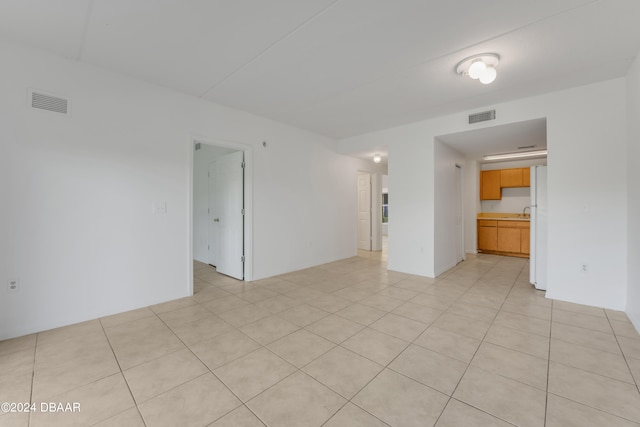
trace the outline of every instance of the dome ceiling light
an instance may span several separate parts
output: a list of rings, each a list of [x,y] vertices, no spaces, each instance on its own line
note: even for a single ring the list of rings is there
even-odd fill
[[[492,53],[485,53],[483,54],[475,55],[467,58],[458,63],[456,67],[456,72],[461,75],[465,75],[484,84],[490,84],[496,79],[497,73],[496,67],[497,67],[500,58],[498,54]]]

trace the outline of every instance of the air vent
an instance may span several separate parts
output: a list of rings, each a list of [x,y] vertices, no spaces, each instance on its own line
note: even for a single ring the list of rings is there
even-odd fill
[[[30,90],[30,97],[31,107],[44,110],[55,112],[63,114],[69,114],[69,100],[56,96],[37,91]]]
[[[488,111],[487,111],[469,115],[469,124],[471,124],[495,119],[495,110],[490,110]]]

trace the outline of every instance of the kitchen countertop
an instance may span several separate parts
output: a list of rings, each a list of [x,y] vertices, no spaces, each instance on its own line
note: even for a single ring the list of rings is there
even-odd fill
[[[517,213],[495,213],[485,212],[477,214],[477,219],[486,220],[491,220],[512,221],[530,221],[530,215],[523,216]]]

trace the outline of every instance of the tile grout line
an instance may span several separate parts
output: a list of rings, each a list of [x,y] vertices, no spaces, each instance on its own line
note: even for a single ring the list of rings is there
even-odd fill
[[[548,421],[548,410],[549,388],[550,376],[551,354],[552,337],[553,325],[554,299],[551,299],[551,309],[549,331],[549,343],[547,365],[547,377],[545,395],[545,405],[544,426],[546,426]]]
[[[437,392],[442,393],[434,388],[412,378],[408,376],[396,371],[389,367],[397,358],[401,355],[412,345],[420,345],[415,343],[416,340],[429,329],[434,326],[434,323],[439,319],[446,313],[452,314],[450,310],[451,310],[452,306],[460,302],[463,297],[473,290],[480,280],[488,274],[497,267],[498,263],[494,263],[491,268],[487,270],[470,286],[460,295],[455,298],[454,302],[450,305],[443,311],[439,314],[436,318],[427,325],[424,330],[420,333],[391,360],[383,369],[361,388],[349,399],[344,399],[347,401],[322,424],[324,425],[330,420],[347,405],[350,403],[356,405],[356,406],[372,416],[377,419],[380,419],[363,408],[352,402],[353,397],[354,398],[365,388],[381,374],[384,370],[388,369],[410,380],[429,388],[434,390]],[[323,356],[334,349],[339,346],[348,351],[353,352],[353,350],[347,349],[341,345],[344,342],[350,338],[345,339],[340,344],[336,344],[332,341],[333,347],[306,364],[299,368],[296,366],[290,363],[285,359],[277,354],[266,346],[270,344],[264,345],[258,343],[261,347],[259,348],[266,348],[269,352],[273,354],[287,363],[293,365],[296,369],[290,374],[281,379],[277,382],[250,399],[248,401],[253,399],[290,377],[298,372],[302,371],[302,374],[307,376],[311,378],[318,383],[340,396],[342,396],[330,387],[325,385],[321,382],[310,375],[303,371],[303,368],[314,361]],[[452,400],[458,400],[452,397],[458,387],[464,376],[471,365],[473,359],[479,350],[480,346],[485,342],[488,332],[495,323],[496,318],[502,311],[506,302],[514,290],[516,285],[518,282],[518,278],[517,278],[511,285],[507,294],[504,298],[500,306],[493,317],[493,319],[483,337],[480,341],[480,344],[474,353],[474,355],[467,364],[465,371],[461,376],[456,386],[451,394],[448,398],[447,402],[444,406],[440,414],[436,420],[436,422],[439,420],[447,406]],[[551,342],[552,338],[551,333],[553,326],[553,322],[554,300],[551,300],[551,318],[549,322],[549,345],[547,365],[547,378],[545,408],[545,425],[547,422],[547,407],[549,395],[549,388],[551,353]],[[105,326],[99,318],[100,323],[103,333],[107,339],[111,350],[118,365],[120,373],[123,377],[135,404],[141,419],[146,424],[139,409],[138,404],[135,399],[127,381],[119,361],[116,355],[112,344],[110,339],[106,332]],[[154,311],[150,309],[153,313],[172,333],[182,343],[185,348],[189,349],[192,355],[200,361],[207,369],[211,373],[221,382],[222,382],[229,391],[235,396],[235,393],[229,389],[223,381],[215,375],[211,369],[201,360],[181,338],[177,336],[177,335],[159,315],[159,314]],[[36,343],[34,347],[34,355],[33,370],[32,374],[31,383],[30,398],[33,398],[33,389],[35,378],[35,373],[36,357],[38,349],[39,334],[36,334]],[[396,287],[395,285],[406,279],[412,276],[408,276],[393,282],[387,282],[381,281],[380,283],[384,288],[373,293],[377,295],[392,287]],[[247,404],[238,398],[238,399],[242,404],[233,409],[212,422],[215,422],[231,413],[242,406],[244,406],[260,420],[262,419],[256,414],[248,408]],[[614,330],[614,336],[629,371],[631,371],[629,365],[626,355],[622,351],[618,337]],[[279,338],[272,342],[275,342],[301,330],[305,329],[304,330],[317,336],[314,332],[306,330],[305,327],[299,327],[297,324],[298,329],[284,336]],[[365,282],[371,280],[379,280],[376,278],[369,279],[364,279],[354,284],[349,285],[334,292],[344,289],[346,289],[357,284]],[[315,285],[315,282],[308,285],[298,285],[294,282],[289,282],[306,289],[318,290],[310,287]],[[385,314],[381,318],[386,316],[391,313],[395,314],[402,317],[406,319],[415,320],[393,312],[393,310],[389,311],[384,310]],[[183,385],[196,378],[191,379],[171,388],[171,389],[157,395],[163,394],[167,392]],[[257,285],[257,286],[249,289],[245,292],[250,292],[253,290],[265,289],[261,285]],[[391,337],[398,338],[393,335],[376,329],[370,328],[375,331]],[[425,294],[426,290],[431,288],[439,282],[437,281],[432,284],[426,289],[417,295]],[[270,289],[266,289],[275,293],[275,297],[278,295],[282,295],[286,296],[286,294]],[[609,326],[613,329],[608,313],[607,314],[605,310],[605,316],[608,321]],[[593,331],[600,332],[595,330],[574,325],[568,324],[570,326]],[[137,365],[135,366],[141,366],[139,365],[161,358],[167,355],[163,355]],[[207,282],[206,282],[208,286],[216,287],[218,289],[225,291],[217,285]],[[351,336],[355,335],[361,331],[369,328],[371,324],[367,325],[360,325],[365,327]],[[212,312],[208,309],[204,307],[208,311],[212,313],[215,317],[219,319],[223,322],[227,323],[216,314]],[[636,390],[639,387],[638,382],[632,374],[632,378],[636,386]],[[480,305],[475,304],[471,302],[466,302],[478,307],[487,308],[491,308]],[[241,292],[236,294],[229,293],[229,296],[234,296],[243,299],[237,295],[243,294]],[[334,296],[332,292],[323,292],[323,295]],[[478,408],[477,409],[491,416],[496,418],[501,419]],[[107,419],[114,417],[126,411],[126,410],[110,416]],[[233,329],[241,333],[243,333],[240,329],[232,325]],[[360,302],[358,301],[355,302],[350,300],[349,299],[350,305],[357,304]],[[275,316],[279,318],[278,314],[282,312],[278,312],[276,313],[272,313],[269,315]],[[607,411],[603,411],[604,413],[608,413],[617,417],[624,418],[619,416],[620,415],[612,414]],[[194,301],[198,305],[203,306],[204,302]],[[557,309],[565,312],[573,314],[573,312],[569,310],[565,310]],[[169,310],[168,312],[175,311],[186,307],[180,307],[173,310]],[[411,301],[411,299],[407,300],[403,300],[402,306],[404,304]],[[363,356],[356,352],[353,353],[357,354],[371,361],[367,356]],[[333,315],[341,317],[335,313],[329,313],[326,315]],[[167,354],[172,354],[183,349],[179,349]],[[587,315],[576,311],[575,314],[583,315]],[[521,268],[521,272],[525,269],[526,264]],[[464,271],[461,267],[460,269],[456,269],[456,271]],[[203,375],[207,375],[204,373],[201,375],[195,377],[198,378]],[[29,415],[29,421],[31,424],[31,415]],[[590,407],[592,407],[583,403],[576,402]],[[469,320],[475,320],[471,318],[464,317]],[[249,301],[246,301],[250,304],[256,304]],[[304,304],[304,302],[299,300],[300,304]],[[237,360],[244,356],[240,356],[240,357],[233,360]],[[465,404],[471,406],[475,408],[475,406],[464,403]],[[592,317],[600,317],[598,316],[594,316],[588,315]],[[255,341],[250,336],[249,339]],[[379,362],[372,361],[377,364]],[[136,320],[136,319],[130,321],[132,322]],[[123,322],[124,324],[128,322]],[[426,349],[432,351],[434,350]],[[441,354],[443,353],[435,352]],[[521,352],[527,354],[529,353]],[[536,317],[532,316],[528,316],[531,317]],[[417,321],[421,323],[423,322]],[[253,351],[257,351],[257,349]],[[228,363],[232,363],[232,361]],[[423,348],[422,346],[419,347]]]
[[[31,383],[30,394],[29,399],[29,403],[34,403],[33,400],[33,390],[35,381],[36,369],[36,361],[37,351],[38,347],[39,333],[36,333],[34,348],[34,357],[32,374]],[[32,415],[31,411],[29,411],[28,420],[28,425],[31,426],[32,424]]]
[[[627,359],[628,359],[621,345],[617,335],[611,323],[611,319],[609,318],[608,314],[605,309],[605,315],[608,321],[613,332],[614,337],[617,343],[626,366],[629,373],[634,382],[639,394],[640,394],[640,387],[639,380],[635,378],[635,377]]]
[[[618,414],[599,408],[593,406],[584,402],[577,401],[568,397],[553,393],[548,390],[548,385],[550,376],[551,352],[551,341],[552,337],[550,337],[549,360],[548,376],[547,387],[547,402],[548,400],[548,396],[551,394],[570,401],[575,403],[589,408],[599,412],[605,413],[620,419],[626,420],[630,422],[637,422],[632,420]],[[555,362],[557,363],[570,368],[585,372],[614,381],[626,384],[630,383],[598,373],[594,372],[581,368],[573,366],[560,362]],[[612,334],[616,340],[616,342],[620,348],[621,352],[620,356],[622,356],[629,370],[630,371],[628,364],[617,339],[617,336],[615,333]],[[608,315],[605,310],[605,318],[609,321]],[[547,411],[545,407],[545,426],[546,424],[546,413]],[[633,376],[630,372],[631,376],[635,383],[635,379]],[[552,299],[552,307],[554,303],[556,301]],[[581,328],[593,331],[593,329],[585,328]],[[636,382],[636,389],[638,389],[638,386]],[[605,333],[600,331],[595,331],[598,332]],[[559,340],[565,342],[567,341],[561,340]],[[553,310],[552,315],[553,317]]]
[[[468,362],[467,366],[450,395],[447,403],[438,417],[436,424],[439,420],[452,399],[457,400],[453,397],[461,382],[471,366],[473,361],[484,341],[488,332],[495,322],[495,320],[502,309],[507,298],[512,291],[519,276],[524,268],[524,264],[518,275],[510,287],[509,291],[503,301],[496,313],[492,321],[480,342],[473,355]],[[472,286],[467,291],[461,295],[458,299],[465,295],[472,288],[484,277],[499,264],[497,262],[474,282]],[[466,402],[459,401],[470,406],[488,415],[509,423],[509,424],[513,424],[505,420],[480,408],[478,408]]]
[[[280,356],[267,347],[267,345],[262,345],[261,343],[257,343],[260,345],[265,349],[284,361],[289,364],[295,367],[296,369],[295,371],[288,375],[284,377],[264,390],[259,393],[255,396],[248,400],[252,400],[254,399],[260,395],[266,392],[270,389],[274,387],[293,375],[299,372],[302,374],[307,376],[316,382],[344,399],[345,399],[345,403],[322,424],[324,424],[330,420],[334,416],[345,406],[352,401],[350,400],[352,399],[347,399],[331,388],[319,381],[315,378],[296,366],[292,364],[285,359]],[[317,334],[312,331],[306,329],[306,327],[298,327],[298,329],[284,336],[279,338],[272,342],[275,342],[301,330],[304,330],[310,333],[326,340],[327,339]],[[303,367],[308,365],[314,361],[318,359],[334,349],[339,346],[344,349],[344,347],[341,347],[340,344],[335,344],[337,343],[330,341],[332,340],[327,340],[333,344],[334,344],[333,347],[312,360],[303,366]],[[252,413],[262,422],[266,425],[266,421],[262,420],[258,415],[251,410],[245,402],[242,402],[242,401],[238,396],[238,400],[240,400],[247,409]],[[323,317],[322,319],[318,319],[316,322],[312,322],[311,324],[316,323],[322,320],[331,315],[335,315],[335,313],[332,313],[328,312],[327,316]],[[350,338],[352,336],[358,333],[362,330],[366,328],[366,326],[362,329],[354,333],[354,334],[342,341],[343,342]],[[224,366],[237,360],[245,356],[239,356],[241,357],[237,358],[233,361],[228,362],[227,364],[221,366]],[[308,304],[304,301],[296,300],[298,301],[302,304]],[[220,379],[216,376],[227,388],[229,387]],[[239,328],[235,328],[240,332],[242,333]],[[277,314],[279,313],[271,314],[277,316],[278,318]],[[216,374],[211,371],[214,376]],[[369,414],[376,418],[373,414]],[[331,296],[331,293],[326,294]],[[257,349],[253,351],[257,351],[260,349]],[[352,350],[345,349],[345,350],[350,351]],[[293,283],[297,285],[295,282],[290,282]],[[366,278],[362,281],[367,280]],[[357,355],[358,353],[353,352]],[[365,357],[361,355],[360,355],[358,356]],[[323,311],[325,310],[319,309]],[[248,338],[252,339],[251,337]],[[360,283],[362,282],[357,282]],[[310,284],[311,285],[314,283]],[[280,294],[283,295],[285,294]],[[316,308],[318,307],[313,307]],[[299,325],[294,325],[297,326]]]
[[[98,319],[103,333],[108,343],[114,358],[118,366],[121,375],[126,385],[132,400],[140,417],[146,427],[147,423],[141,412],[139,408],[138,403],[133,394],[125,375],[123,371],[119,360],[116,354],[110,339],[103,324],[101,319]],[[119,414],[116,414],[115,413],[112,417],[106,418],[108,419]],[[125,411],[129,409],[128,407]]]
[[[241,403],[242,404],[235,407],[229,411],[223,414],[217,418],[207,425],[212,424],[236,410],[241,406],[245,406],[251,413],[253,413],[243,400],[233,392],[226,383],[213,372],[209,367],[198,355],[194,353],[192,349],[177,335],[163,319],[157,316],[163,323],[171,332],[184,346],[207,370],[212,375]],[[194,380],[208,374],[206,372],[202,374],[181,383],[150,398],[150,400],[177,388]],[[255,413],[254,415],[262,422],[262,420]],[[257,349],[253,351],[246,354],[252,353],[260,349]],[[245,356],[241,356],[235,359],[236,360]],[[215,316],[218,317],[215,313],[211,313]],[[247,338],[252,339],[251,336]],[[260,345],[262,344],[255,342]],[[195,301],[199,304],[201,303]],[[224,322],[221,318],[220,320]]]

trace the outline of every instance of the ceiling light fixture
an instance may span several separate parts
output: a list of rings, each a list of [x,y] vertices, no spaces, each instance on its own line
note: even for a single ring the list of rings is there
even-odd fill
[[[382,159],[380,154],[375,154],[373,157],[373,162],[376,163],[380,163]]]
[[[512,159],[516,159],[534,157],[541,157],[547,155],[547,149],[541,150],[522,152],[507,153],[490,155],[484,155],[483,158],[485,160],[497,160]]]
[[[485,54],[476,55],[466,58],[457,64],[456,68],[456,72],[461,75],[465,75],[484,84],[490,84],[497,78],[497,72],[496,68],[499,62],[500,56],[494,53],[483,53]]]

